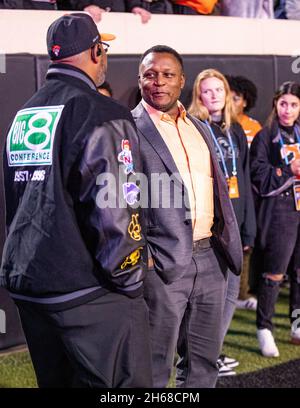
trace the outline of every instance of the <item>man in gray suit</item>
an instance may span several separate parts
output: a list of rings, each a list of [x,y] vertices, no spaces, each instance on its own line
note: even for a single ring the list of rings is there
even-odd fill
[[[179,357],[177,364],[176,381],[177,387],[215,387],[218,371],[216,363],[220,351],[221,337],[221,324],[228,267],[235,275],[240,273],[242,254],[239,231],[228,195],[227,184],[218,163],[213,144],[205,125],[188,114],[178,99],[185,82],[182,59],[174,49],[166,46],[155,46],[145,52],[141,59],[139,69],[139,85],[143,101],[132,111],[138,129],[144,173],[148,179],[148,194],[149,200],[144,209],[148,246],[148,272],[145,284],[145,296],[150,312],[153,372],[155,387],[165,387],[170,379],[176,347]]]

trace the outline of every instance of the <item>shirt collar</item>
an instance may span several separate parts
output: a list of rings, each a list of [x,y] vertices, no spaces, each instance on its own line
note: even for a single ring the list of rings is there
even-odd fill
[[[175,121],[166,113],[158,110],[149,105],[143,98],[142,100],[142,104],[145,109],[154,122],[157,123],[160,121],[167,122],[175,123]],[[180,101],[177,101],[177,103],[179,115],[178,117],[185,121],[187,123],[186,117],[187,113],[186,110]]]

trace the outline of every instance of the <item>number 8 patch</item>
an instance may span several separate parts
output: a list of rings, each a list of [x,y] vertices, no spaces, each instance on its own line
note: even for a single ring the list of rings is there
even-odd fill
[[[60,118],[64,105],[57,106],[37,107],[20,110],[16,115],[7,137],[7,152],[8,164],[10,167],[17,166],[27,166],[48,165],[52,164],[53,145],[56,128]]]

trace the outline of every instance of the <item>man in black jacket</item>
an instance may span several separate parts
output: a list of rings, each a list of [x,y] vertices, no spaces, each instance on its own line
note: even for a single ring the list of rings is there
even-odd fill
[[[140,191],[135,182],[135,175],[139,170],[139,158],[138,141],[133,120],[128,110],[112,100],[97,93],[97,86],[104,81],[107,65],[106,53],[108,45],[104,41],[113,39],[112,35],[100,35],[91,17],[81,12],[59,18],[49,27],[47,37],[48,53],[53,63],[48,70],[46,84],[17,113],[7,136],[4,162],[7,238],[4,248],[0,276],[0,284],[8,289],[18,307],[38,381],[40,387],[92,386],[97,387],[151,387],[150,357],[148,335],[148,316],[143,297],[143,268],[141,257],[144,241],[142,236],[138,210],[134,206],[136,200],[129,199],[127,191]],[[116,188],[123,179],[121,192]]]

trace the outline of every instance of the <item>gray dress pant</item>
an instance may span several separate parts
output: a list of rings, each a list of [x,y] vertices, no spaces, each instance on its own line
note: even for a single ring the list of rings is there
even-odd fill
[[[193,252],[192,262],[183,277],[169,285],[164,284],[154,269],[150,269],[146,277],[145,286],[145,298],[149,308],[153,377],[154,387],[166,387],[170,378],[173,367],[176,348],[179,356],[176,373],[176,386],[181,388],[190,387],[206,388],[215,386],[218,372],[216,362],[219,355],[222,340],[221,331],[227,272],[227,265],[211,246],[209,240],[205,241],[209,243],[203,247],[197,247]]]
[[[222,323],[222,340],[223,343],[231,323],[236,307],[240,286],[240,276],[236,276],[231,272],[229,272],[226,290],[225,302]]]

